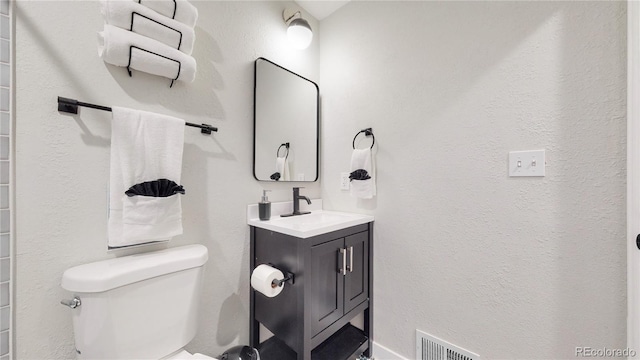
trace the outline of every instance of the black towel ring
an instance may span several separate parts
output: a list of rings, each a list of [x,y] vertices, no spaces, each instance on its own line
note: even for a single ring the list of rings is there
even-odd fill
[[[353,149],[356,149],[355,145],[355,141],[359,134],[364,133],[366,137],[367,136],[371,136],[373,141],[370,148],[372,149],[375,143],[375,137],[372,131],[372,128],[366,128],[368,129],[364,129],[358,132],[354,137],[352,144]]]
[[[284,146],[286,151],[285,154],[285,159],[288,158],[290,143],[286,142],[288,143],[284,143],[279,146],[277,152],[276,157],[279,157],[279,153],[280,149]]]

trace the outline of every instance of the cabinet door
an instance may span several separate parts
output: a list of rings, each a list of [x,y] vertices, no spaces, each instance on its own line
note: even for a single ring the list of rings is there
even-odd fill
[[[347,250],[347,275],[345,276],[344,313],[348,312],[368,298],[369,291],[368,287],[369,265],[369,241],[368,232],[363,232],[345,237],[345,247]]]
[[[340,271],[343,265],[343,258],[340,250],[344,248],[344,238],[340,238],[332,241],[311,247],[311,270],[309,275],[311,279],[311,315],[312,322],[311,326],[312,334],[316,334],[343,316],[344,310],[343,296],[344,294],[344,277]]]

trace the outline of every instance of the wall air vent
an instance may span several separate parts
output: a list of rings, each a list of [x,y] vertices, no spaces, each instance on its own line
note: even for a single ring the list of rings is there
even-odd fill
[[[419,330],[416,330],[416,360],[481,360],[479,355],[449,343]]]

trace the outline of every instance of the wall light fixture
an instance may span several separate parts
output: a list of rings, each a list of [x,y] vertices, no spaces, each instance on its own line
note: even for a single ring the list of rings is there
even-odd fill
[[[298,49],[306,49],[311,43],[313,37],[313,33],[310,25],[306,20],[302,18],[300,11],[296,11],[289,9],[285,9],[283,12],[283,19],[288,26],[287,31],[287,37],[293,46]]]

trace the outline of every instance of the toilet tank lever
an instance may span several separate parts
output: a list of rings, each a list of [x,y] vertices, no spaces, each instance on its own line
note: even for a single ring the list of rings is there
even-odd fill
[[[61,304],[67,306],[72,309],[74,309],[80,306],[81,306],[81,301],[79,297],[75,296],[73,299],[69,300],[65,299],[60,301]]]

